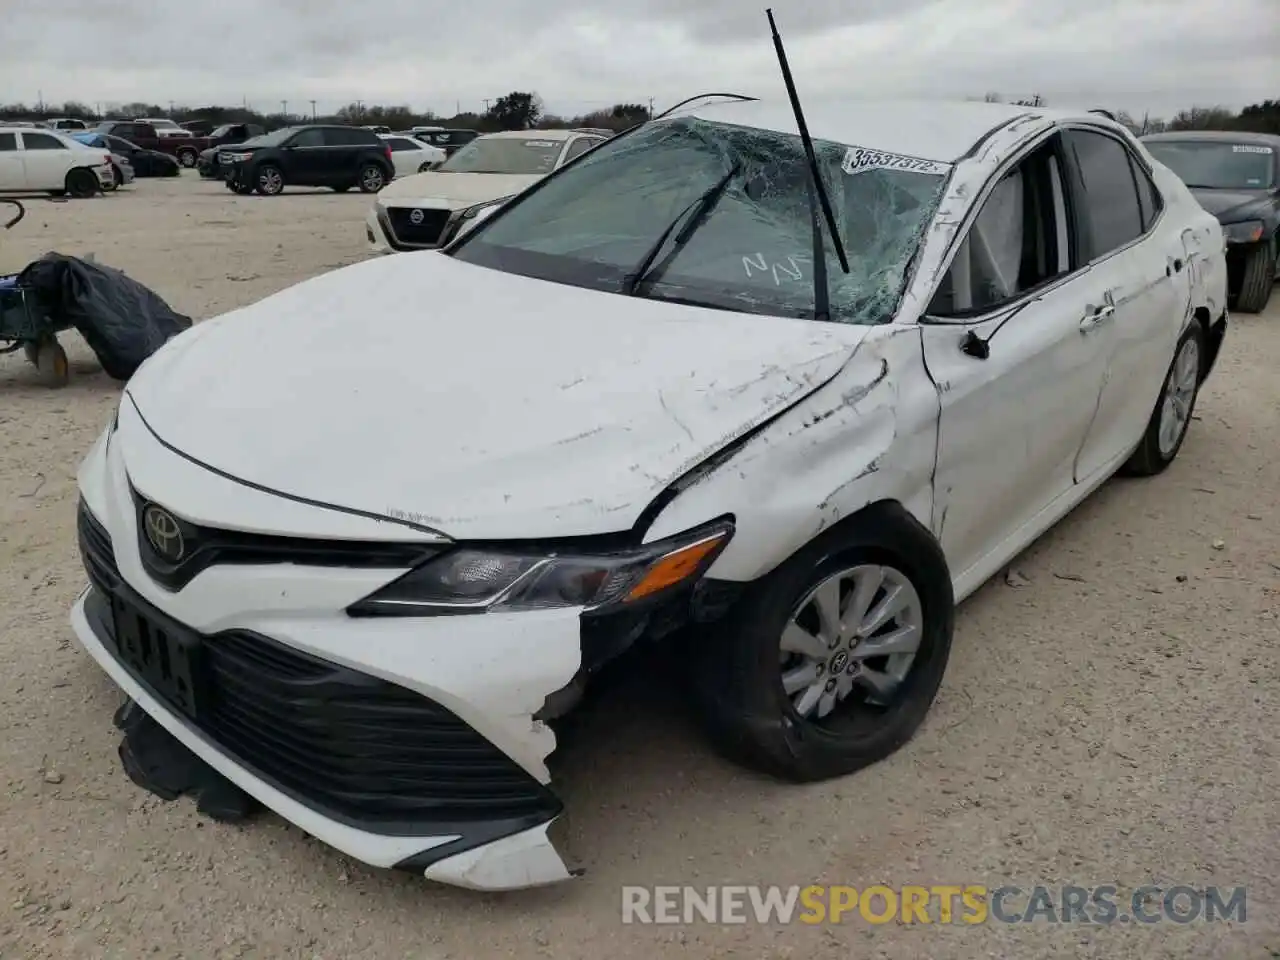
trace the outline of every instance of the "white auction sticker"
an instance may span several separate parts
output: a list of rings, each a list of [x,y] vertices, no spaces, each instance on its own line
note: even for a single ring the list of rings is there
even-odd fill
[[[1260,154],[1269,155],[1273,153],[1273,148],[1261,145],[1233,145],[1233,152],[1237,153]]]
[[[873,170],[895,170],[936,175],[944,175],[950,172],[952,166],[946,163],[858,147],[851,147],[846,152],[840,168],[848,175]]]

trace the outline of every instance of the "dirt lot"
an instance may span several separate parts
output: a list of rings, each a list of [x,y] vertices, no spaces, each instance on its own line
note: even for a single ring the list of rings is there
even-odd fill
[[[963,607],[943,693],[921,734],[889,762],[843,781],[796,789],[735,770],[712,753],[657,670],[638,670],[586,711],[561,760],[560,784],[586,877],[555,889],[484,897],[358,866],[269,815],[241,828],[201,821],[190,802],[164,803],[141,792],[121,772],[111,716],[121,696],[72,638],[66,612],[83,582],[74,539],[75,467],[120,396],[83,343],[70,336],[74,384],[58,392],[36,386],[21,357],[0,357],[0,658],[0,957],[223,958],[592,958],[975,957],[1280,958],[1280,754],[1275,733],[1280,704],[1280,297],[1268,316],[1237,318],[1179,461],[1155,481],[1113,481],[1016,563],[1019,576],[990,583]],[[180,181],[142,181],[120,195],[82,202],[33,203],[29,220],[0,242],[0,273],[50,250],[96,255],[155,288],[178,309],[202,319],[363,257],[365,197],[319,193],[240,199],[187,173]],[[932,884],[1247,885],[1247,923],[1236,924],[876,926],[854,916],[840,927],[624,926],[619,919],[623,884],[853,884]]]

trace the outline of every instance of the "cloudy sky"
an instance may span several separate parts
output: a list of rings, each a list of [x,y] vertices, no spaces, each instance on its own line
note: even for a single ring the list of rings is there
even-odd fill
[[[762,6],[736,0],[663,0],[612,4],[596,0],[373,0],[206,0],[172,3],[141,0],[16,0],[1,4],[4,40],[0,69],[0,102],[59,103],[70,98],[101,105],[133,101],[189,105],[247,103],[260,110],[309,111],[312,98],[321,112],[349,102],[401,104],[452,114],[456,104],[470,110],[513,89],[536,91],[552,113],[576,114],[619,101],[654,102],[658,109],[698,92],[720,91],[773,95],[779,82]],[[1192,104],[1233,106],[1280,95],[1280,0],[772,0],[802,96],[978,96],[993,90],[1014,98],[1040,92],[1051,105],[1103,106],[1162,116]]]

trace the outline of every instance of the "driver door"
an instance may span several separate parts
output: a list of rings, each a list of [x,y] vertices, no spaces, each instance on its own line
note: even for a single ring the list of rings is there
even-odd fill
[[[984,192],[922,323],[923,348],[928,369],[938,387],[941,406],[935,474],[933,525],[961,595],[981,583],[1026,539],[1034,537],[1056,517],[1053,504],[1074,490],[1074,463],[1094,418],[1108,362],[1108,340],[1082,335],[1081,318],[1106,304],[1085,271],[1078,271],[1074,228],[1067,215],[1063,156],[1060,138],[1054,133],[995,175]]]

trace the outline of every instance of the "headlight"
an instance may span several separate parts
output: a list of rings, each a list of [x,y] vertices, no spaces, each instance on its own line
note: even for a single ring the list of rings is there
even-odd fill
[[[704,526],[684,535],[629,550],[594,553],[567,551],[458,547],[436,557],[346,609],[350,616],[417,616],[576,607],[591,610],[640,602],[696,582],[730,541],[734,525],[726,520]]]
[[[498,206],[508,201],[512,197],[506,196],[497,199],[474,205],[463,210],[460,215],[460,219],[465,220],[473,219],[481,212]]]
[[[241,152],[239,153],[228,153],[224,154],[230,162],[242,162],[249,159],[251,155],[251,153]]]
[[[1222,225],[1228,243],[1251,243],[1259,241],[1262,237],[1264,232],[1264,225],[1262,221],[1254,220]]]

